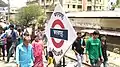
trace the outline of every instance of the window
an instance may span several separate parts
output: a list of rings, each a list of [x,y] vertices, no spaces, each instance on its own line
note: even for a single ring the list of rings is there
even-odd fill
[[[51,2],[49,1],[51,0],[46,0],[47,3]]]
[[[86,1],[90,1],[92,0],[88,0]]]
[[[91,6],[87,6],[87,11],[91,11],[92,9],[92,7]]]
[[[98,8],[98,6],[95,7]]]
[[[101,10],[101,5],[100,8]]]
[[[44,2],[44,0],[41,0],[41,2]]]
[[[68,3],[68,7],[69,9],[69,5]]]
[[[78,5],[77,8],[82,8],[82,5]]]
[[[19,10],[14,10],[17,11]]]
[[[113,2],[111,2],[111,5],[113,5]]]
[[[73,5],[73,8],[75,8],[75,5]]]
[[[77,0],[72,0],[75,1]]]

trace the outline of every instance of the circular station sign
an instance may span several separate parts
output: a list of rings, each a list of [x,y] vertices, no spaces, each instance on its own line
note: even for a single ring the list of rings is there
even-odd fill
[[[64,42],[65,41],[61,39],[61,41],[59,43],[55,41],[56,40],[52,37],[51,39],[53,44],[56,48],[60,48],[63,44]],[[64,29],[64,26],[62,22],[60,21],[62,20],[57,19],[53,22],[52,27],[53,28],[57,25],[58,25],[62,28],[60,29]]]

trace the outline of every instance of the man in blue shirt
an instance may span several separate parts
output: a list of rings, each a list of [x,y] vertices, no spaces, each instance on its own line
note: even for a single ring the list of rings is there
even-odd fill
[[[34,57],[33,56],[32,45],[28,42],[30,42],[30,37],[27,33],[23,38],[23,43],[21,43],[21,44],[17,46],[16,51],[16,59],[17,67],[32,67],[33,65]]]

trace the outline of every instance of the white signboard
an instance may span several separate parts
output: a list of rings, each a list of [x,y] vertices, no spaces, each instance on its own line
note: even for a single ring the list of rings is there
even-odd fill
[[[56,63],[59,63],[60,60],[64,55],[71,45],[75,40],[77,37],[76,33],[68,18],[67,16],[66,18],[65,12],[63,10],[61,5],[59,3],[55,8],[55,9],[51,17],[51,18],[46,26],[46,30],[45,31],[47,32],[45,32],[48,39],[49,44],[48,49],[50,49],[53,53],[54,57],[56,61]]]
[[[6,12],[7,11],[7,7],[0,7],[0,12]]]

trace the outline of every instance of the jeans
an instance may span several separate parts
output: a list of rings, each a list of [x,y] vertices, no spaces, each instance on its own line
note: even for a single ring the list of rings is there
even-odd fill
[[[83,55],[79,54],[76,55],[76,56],[78,63],[78,67],[82,67]]]
[[[16,42],[12,42],[12,45],[9,50],[7,58],[7,62],[9,62],[10,56],[11,58],[12,52],[13,54],[16,49],[15,46],[16,48]]]

